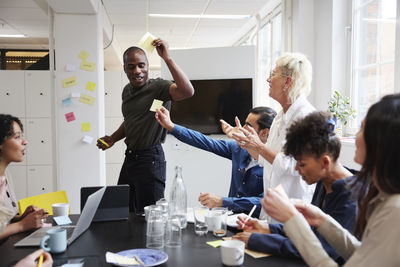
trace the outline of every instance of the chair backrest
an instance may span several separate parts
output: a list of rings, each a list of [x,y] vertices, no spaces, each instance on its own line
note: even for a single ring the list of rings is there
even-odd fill
[[[46,209],[48,211],[49,215],[53,215],[52,210],[52,204],[57,203],[68,203],[67,194],[66,196],[66,191],[62,190],[63,191],[59,191],[48,193],[43,194],[30,197],[21,199],[18,201],[19,209],[19,214],[21,215],[29,205],[34,205],[42,209]]]

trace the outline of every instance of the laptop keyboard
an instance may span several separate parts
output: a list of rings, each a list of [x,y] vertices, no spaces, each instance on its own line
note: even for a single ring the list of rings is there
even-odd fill
[[[39,239],[43,238],[46,234],[47,229],[46,231],[37,231],[32,234],[31,238],[39,238]],[[67,239],[68,239],[72,236],[73,230],[74,232],[75,227],[61,227],[61,229],[65,229],[67,234]]]

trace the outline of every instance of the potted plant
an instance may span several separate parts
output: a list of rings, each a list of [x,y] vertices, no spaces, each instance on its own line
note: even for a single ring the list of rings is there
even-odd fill
[[[351,106],[351,102],[349,97],[342,96],[339,92],[335,90],[333,95],[329,101],[328,104],[328,108],[334,119],[336,124],[335,130],[338,135],[342,137],[342,124],[346,126],[350,118],[355,118],[356,112]]]

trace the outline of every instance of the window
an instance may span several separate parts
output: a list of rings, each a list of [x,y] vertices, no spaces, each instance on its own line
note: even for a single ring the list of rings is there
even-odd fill
[[[2,49],[0,57],[0,69],[13,70],[49,70],[48,50],[20,50]]]
[[[369,107],[383,96],[395,92],[395,67],[399,62],[395,62],[396,38],[396,17],[398,18],[399,14],[396,15],[397,6],[396,0],[353,0],[353,35],[352,58],[352,105],[356,109],[357,113],[356,121],[357,125],[353,125],[353,128],[358,127],[365,116]]]
[[[271,70],[274,68],[274,64],[277,58],[282,54],[281,45],[282,39],[281,35],[282,31],[282,26],[281,24],[282,16],[280,12],[271,18],[269,18],[266,22],[261,28],[258,34],[258,59],[259,57],[258,66],[258,71],[257,96],[255,106],[264,105],[270,106],[276,110],[280,109],[279,106],[269,102],[270,98],[269,96],[267,79]]]

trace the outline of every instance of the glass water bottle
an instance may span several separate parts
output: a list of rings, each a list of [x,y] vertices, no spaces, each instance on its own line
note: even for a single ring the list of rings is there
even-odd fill
[[[186,228],[187,224],[187,195],[185,186],[183,181],[182,174],[182,166],[175,166],[175,177],[173,185],[170,192],[170,218],[179,218],[181,225],[181,229]]]

